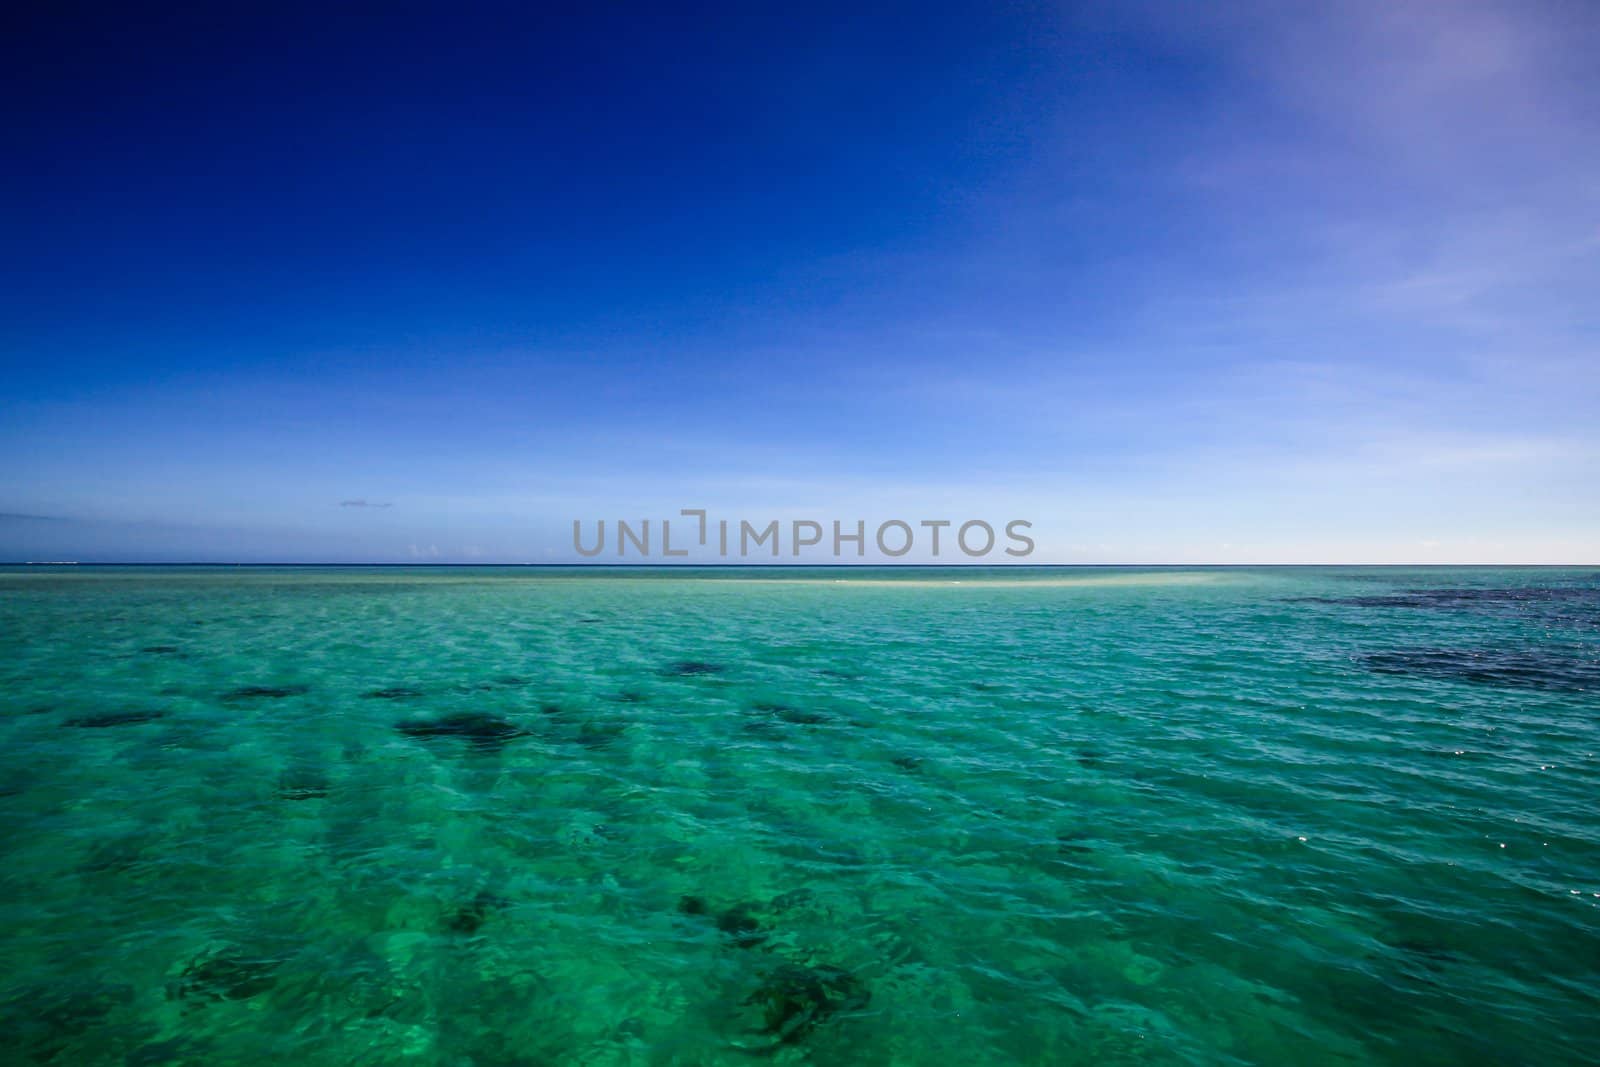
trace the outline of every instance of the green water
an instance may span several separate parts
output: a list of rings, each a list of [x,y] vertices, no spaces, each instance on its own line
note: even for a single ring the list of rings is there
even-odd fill
[[[1113,570],[680,572],[515,570],[18,568],[0,571],[1,1023],[8,1061],[75,1064],[653,1064],[1582,1063],[1600,1053],[1600,589],[1597,570]]]

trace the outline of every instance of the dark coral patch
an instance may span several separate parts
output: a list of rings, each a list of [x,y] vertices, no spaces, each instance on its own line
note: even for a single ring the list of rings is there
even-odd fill
[[[724,672],[725,668],[720,665],[702,661],[679,661],[666,668],[662,673],[670,677],[686,677],[717,674]]]
[[[445,921],[446,928],[452,932],[464,934],[474,934],[495,914],[510,906],[511,902],[507,899],[484,890],[479,892],[469,901],[461,905],[449,914]]]
[[[97,714],[69,719],[64,725],[75,728],[106,728],[118,726],[144,724],[165,718],[165,712],[150,710],[130,710]]]
[[[767,935],[762,929],[759,921],[751,912],[749,905],[739,905],[721,913],[716,917],[715,924],[718,930],[729,938],[731,942],[739,947],[753,947],[764,941]]]
[[[1414,588],[1395,593],[1342,596],[1300,596],[1283,598],[1286,602],[1320,604],[1338,606],[1463,609],[1486,605],[1600,604],[1600,586],[1531,586],[1527,587],[1484,587]]]
[[[503,675],[486,681],[460,683],[454,687],[455,691],[468,694],[487,692],[508,688],[519,688],[530,684],[528,680],[518,676]]]
[[[1411,938],[1390,942],[1386,963],[1407,980],[1419,984],[1437,987],[1448,984],[1453,969],[1465,962],[1458,952],[1426,939]]]
[[[1287,603],[1303,603],[1333,606],[1423,608],[1449,605],[1435,599],[1422,596],[1406,594],[1379,594],[1375,595],[1357,595],[1345,597],[1313,596],[1301,596],[1281,598]]]
[[[767,702],[759,702],[751,706],[752,710],[786,723],[801,725],[818,725],[831,722],[832,718],[824,713],[811,710],[795,708],[781,703]]]
[[[1092,839],[1088,833],[1081,831],[1065,831],[1056,833],[1056,851],[1060,854],[1064,855],[1093,853],[1093,845],[1086,843]]]
[[[761,1019],[759,1033],[776,1045],[796,1043],[834,1015],[864,1007],[871,998],[865,986],[849,972],[830,966],[808,967],[786,963],[769,975],[744,1003],[755,1008]]]
[[[1415,611],[1466,612],[1506,618],[1533,619],[1600,629],[1600,584],[1490,588],[1470,587],[1424,587],[1386,593],[1345,596],[1305,596],[1284,598],[1284,602],[1358,608],[1395,609]]]
[[[276,984],[277,961],[244,955],[224,954],[196,960],[187,965],[176,981],[168,989],[168,999],[207,1002],[248,999],[266,992]]]
[[[518,737],[526,735],[527,731],[506,720],[484,713],[468,712],[427,720],[407,720],[396,725],[396,729],[406,736],[421,740],[446,739],[461,739],[476,748],[491,749],[497,748]]]
[[[1583,692],[1600,689],[1600,662],[1593,654],[1573,650],[1565,655],[1560,648],[1517,649],[1513,648],[1483,649],[1419,649],[1372,653],[1363,658],[1364,665],[1374,673],[1417,677],[1470,684],[1567,692]]]
[[[239,687],[224,694],[221,699],[226,702],[240,702],[267,699],[280,699],[307,694],[310,688],[305,685],[291,685],[289,686],[251,686]]]
[[[712,915],[715,928],[727,937],[731,943],[740,947],[754,947],[766,940],[767,935],[751,904],[741,904],[715,913],[704,897],[696,895],[684,895],[678,902],[677,910],[683,914],[693,916]]]

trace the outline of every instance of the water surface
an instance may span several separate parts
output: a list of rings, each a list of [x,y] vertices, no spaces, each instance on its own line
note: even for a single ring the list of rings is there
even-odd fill
[[[1600,1048],[1600,571],[1533,569],[817,569],[766,571],[80,567],[0,569],[0,909],[0,1028],[22,1061],[73,1064],[573,1064],[1580,1063]]]

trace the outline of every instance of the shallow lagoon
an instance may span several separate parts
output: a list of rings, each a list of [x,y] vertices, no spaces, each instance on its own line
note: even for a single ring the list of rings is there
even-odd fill
[[[505,568],[22,568],[0,571],[4,948],[0,1008],[8,1043],[34,1063],[353,1064],[1072,1063],[1577,1063],[1600,1049],[1600,571],[1531,569],[875,569],[575,571]]]

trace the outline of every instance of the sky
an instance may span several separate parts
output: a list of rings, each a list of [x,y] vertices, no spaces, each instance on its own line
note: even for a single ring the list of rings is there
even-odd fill
[[[280,5],[217,5],[173,12],[38,4],[0,34],[6,154],[0,182],[0,560],[564,562],[574,559],[572,523],[678,519],[686,507],[727,519],[868,523],[890,520],[1028,521],[1037,548],[1025,562],[1600,562],[1600,5],[1581,1],[1007,4],[694,8],[616,5],[549,15],[525,5],[412,5],[383,16]],[[923,538],[899,562],[931,559]]]

